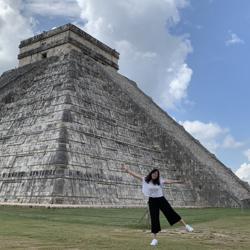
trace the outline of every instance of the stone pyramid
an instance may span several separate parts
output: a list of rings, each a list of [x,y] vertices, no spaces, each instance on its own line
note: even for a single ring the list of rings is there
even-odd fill
[[[232,207],[249,206],[250,190],[249,185],[241,180],[168,115],[137,87],[136,83],[118,73],[118,53],[73,25],[68,24],[20,42],[19,67],[3,73],[0,80],[0,203],[73,204],[95,206],[145,206],[145,200],[141,191],[141,183],[121,171],[120,164],[125,163],[130,169],[145,175],[153,168],[159,168],[162,176],[171,179],[183,179],[186,184],[178,184],[165,187],[165,195],[173,206]]]

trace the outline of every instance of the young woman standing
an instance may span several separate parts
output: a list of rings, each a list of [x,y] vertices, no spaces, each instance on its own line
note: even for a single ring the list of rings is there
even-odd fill
[[[148,201],[151,220],[151,231],[153,235],[153,239],[150,245],[154,246],[158,244],[157,234],[160,230],[161,232],[159,211],[161,210],[171,226],[178,222],[185,226],[185,228],[188,232],[192,232],[193,228],[189,225],[185,223],[178,213],[177,214],[163,195],[163,184],[183,183],[182,181],[176,180],[170,180],[168,179],[164,180],[160,177],[160,173],[158,169],[154,169],[145,177],[131,171],[124,165],[122,165],[122,170],[123,170],[132,176],[142,181],[142,190],[145,196],[149,197]]]

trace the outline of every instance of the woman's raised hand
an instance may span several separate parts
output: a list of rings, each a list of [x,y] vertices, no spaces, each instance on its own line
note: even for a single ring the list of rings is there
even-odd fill
[[[123,164],[121,164],[121,169],[126,172],[128,172],[128,167]]]

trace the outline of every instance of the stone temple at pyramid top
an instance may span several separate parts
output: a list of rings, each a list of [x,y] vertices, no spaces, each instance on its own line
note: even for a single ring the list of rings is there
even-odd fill
[[[119,69],[118,64],[119,57],[119,53],[106,45],[72,24],[67,24],[51,30],[22,41],[19,46],[20,51],[18,57],[19,63],[19,67],[53,56],[57,56],[61,53],[67,53],[71,50],[76,50],[81,52],[91,57],[97,61],[107,66],[111,66],[117,70]]]

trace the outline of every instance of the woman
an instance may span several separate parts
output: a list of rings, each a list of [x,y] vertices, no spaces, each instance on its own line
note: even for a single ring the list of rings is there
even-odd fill
[[[126,166],[122,165],[122,169],[129,174],[143,182],[142,186],[142,190],[145,196],[149,197],[149,201],[148,201],[151,220],[151,231],[153,234],[153,239],[150,245],[154,246],[158,244],[157,235],[158,232],[161,231],[159,216],[159,211],[161,210],[165,216],[171,226],[178,222],[185,226],[185,228],[188,232],[192,232],[193,228],[190,225],[186,224],[179,214],[177,214],[168,202],[163,195],[163,184],[183,183],[182,181],[174,180],[170,180],[168,179],[164,180],[160,178],[160,173],[158,169],[154,169],[145,177],[142,176],[129,170]]]

